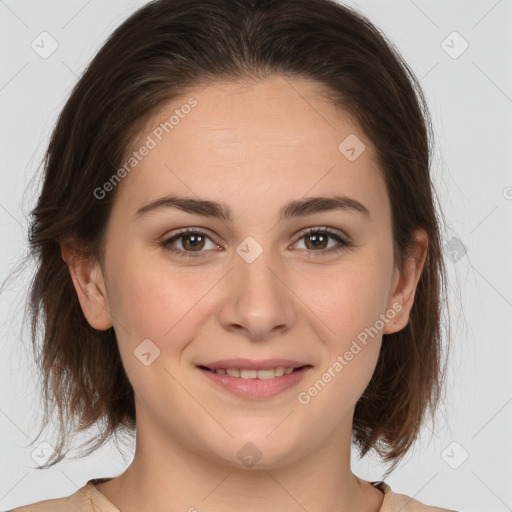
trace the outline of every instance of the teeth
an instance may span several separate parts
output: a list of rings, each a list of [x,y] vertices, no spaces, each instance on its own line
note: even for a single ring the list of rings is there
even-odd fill
[[[214,371],[218,374],[226,374],[233,377],[237,377],[245,379],[254,379],[269,380],[281,376],[285,374],[289,374],[293,372],[295,368],[293,367],[283,368],[285,367],[277,367],[279,368],[261,370],[245,369],[217,369]]]

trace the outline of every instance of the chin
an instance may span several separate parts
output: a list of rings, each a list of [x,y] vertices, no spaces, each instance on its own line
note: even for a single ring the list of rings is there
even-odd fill
[[[291,442],[290,436],[281,437],[277,435],[277,431],[269,435],[270,430],[264,434],[249,436],[246,431],[243,436],[230,438],[227,442],[222,452],[214,450],[216,460],[221,459],[224,464],[237,469],[256,470],[269,470],[283,467],[296,461],[304,449],[304,443],[299,443],[296,445]],[[283,435],[287,433],[283,429]],[[273,439],[269,438],[274,435]]]

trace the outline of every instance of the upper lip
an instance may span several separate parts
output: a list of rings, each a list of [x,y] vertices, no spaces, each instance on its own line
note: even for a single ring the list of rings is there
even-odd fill
[[[206,367],[212,370],[221,369],[244,369],[263,370],[281,367],[287,368],[291,367],[298,368],[305,366],[311,366],[306,363],[287,359],[276,358],[257,361],[244,358],[236,358],[234,359],[225,359],[197,365]]]

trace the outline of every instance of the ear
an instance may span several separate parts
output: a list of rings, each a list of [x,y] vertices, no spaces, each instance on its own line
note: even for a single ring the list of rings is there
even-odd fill
[[[81,253],[72,242],[61,242],[61,256],[67,265],[83,312],[89,324],[94,328],[98,330],[105,330],[113,326],[111,318],[107,292],[105,286],[103,274],[100,264],[90,256],[86,256]]]
[[[392,295],[389,301],[387,310],[392,310],[397,311],[393,321],[387,322],[383,330],[383,334],[391,334],[399,331],[405,327],[409,320],[409,315],[414,302],[414,298],[417,286],[426,258],[428,247],[428,235],[424,229],[418,229],[415,233],[415,243],[401,273],[396,268],[393,280]]]

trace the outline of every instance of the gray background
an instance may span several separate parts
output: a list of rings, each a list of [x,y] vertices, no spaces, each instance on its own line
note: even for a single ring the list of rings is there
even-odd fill
[[[461,511],[512,511],[512,380],[511,376],[512,262],[512,168],[511,164],[512,84],[511,55],[512,0],[433,1],[416,0],[345,2],[366,14],[396,45],[421,80],[433,118],[437,144],[432,173],[447,223],[443,231],[449,273],[453,345],[446,398],[435,426],[426,425],[416,446],[387,481],[395,492],[406,494],[425,503]],[[111,31],[145,1],[109,0],[30,1],[0,0],[0,151],[0,234],[1,240],[0,281],[8,275],[25,252],[28,212],[34,203],[38,184],[34,177],[55,119],[77,78]],[[123,471],[132,458],[123,459],[113,444],[82,460],[62,463],[46,471],[36,470],[32,453],[37,447],[27,445],[38,424],[37,377],[28,344],[28,329],[22,330],[23,301],[30,275],[26,272],[1,295],[0,389],[0,510],[73,493],[90,478],[117,475]],[[370,455],[360,461],[354,452],[353,469],[358,476],[371,480],[380,480],[384,468]],[[59,44],[53,54],[44,59],[39,53],[51,50],[52,38]]]

